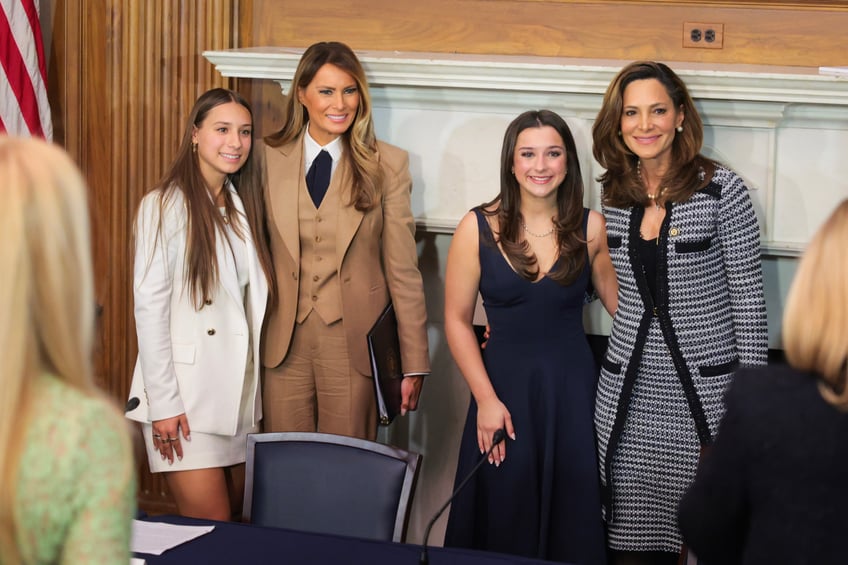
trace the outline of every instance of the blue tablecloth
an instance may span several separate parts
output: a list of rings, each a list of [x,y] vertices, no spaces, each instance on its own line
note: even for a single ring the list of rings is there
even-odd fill
[[[144,518],[149,521],[188,525],[215,525],[214,531],[167,551],[159,556],[140,554],[134,555],[145,559],[149,565],[246,565],[275,564],[312,565],[367,564],[418,565],[422,549],[420,545],[394,543],[249,525],[229,522],[216,522],[173,516],[155,516]],[[502,565],[509,564],[532,565],[550,564],[550,562],[485,552],[435,547],[430,547],[428,551],[430,565]]]

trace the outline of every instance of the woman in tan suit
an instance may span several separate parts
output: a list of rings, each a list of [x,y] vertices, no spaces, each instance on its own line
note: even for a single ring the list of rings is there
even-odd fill
[[[273,260],[280,300],[269,310],[262,355],[266,369],[263,393],[265,431],[317,431],[372,439],[376,437],[376,404],[365,335],[390,300],[397,314],[402,368],[402,413],[416,408],[424,377],[430,371],[422,278],[418,269],[414,219],[410,207],[411,180],[406,151],[376,140],[371,114],[371,103],[364,71],[353,51],[341,42],[323,42],[312,45],[303,53],[286,100],[286,122],[280,131],[266,138],[267,173],[266,199]]]

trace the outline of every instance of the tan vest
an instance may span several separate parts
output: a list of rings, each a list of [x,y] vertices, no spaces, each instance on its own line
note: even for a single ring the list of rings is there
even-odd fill
[[[298,196],[298,218],[300,229],[300,275],[296,321],[301,324],[313,308],[326,325],[342,319],[342,305],[340,281],[338,271],[339,259],[336,252],[336,229],[340,200],[339,196],[340,184],[331,182],[319,209],[316,208],[305,186]]]

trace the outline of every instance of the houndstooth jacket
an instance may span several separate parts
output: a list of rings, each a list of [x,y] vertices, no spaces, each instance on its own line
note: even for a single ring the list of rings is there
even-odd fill
[[[605,208],[609,248],[619,283],[619,308],[615,317],[601,373],[601,379],[624,373],[616,408],[607,412],[616,415],[609,437],[599,438],[606,447],[606,484],[610,485],[610,464],[625,421],[629,398],[639,370],[642,352],[652,317],[657,317],[673,364],[679,377],[702,445],[710,443],[723,410],[722,399],[736,365],[765,365],[767,357],[767,327],[761,268],[759,230],[755,213],[744,182],[737,174],[719,165],[709,184],[683,203],[666,203],[666,215],[659,233],[658,248],[656,304],[651,296],[637,244],[644,208]],[[657,425],[664,425],[659,415]]]

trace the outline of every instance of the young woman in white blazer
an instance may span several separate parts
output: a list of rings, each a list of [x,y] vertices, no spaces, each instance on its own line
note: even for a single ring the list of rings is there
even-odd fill
[[[252,112],[247,102],[235,92],[218,88],[204,93],[194,105],[176,158],[162,181],[142,199],[135,223],[134,298],[139,353],[131,389],[128,417],[143,423],[143,431],[151,472],[164,472],[180,514],[227,521],[241,507],[247,433],[256,432],[261,418],[259,339],[269,291],[274,287],[263,212],[261,152],[253,151]]]

